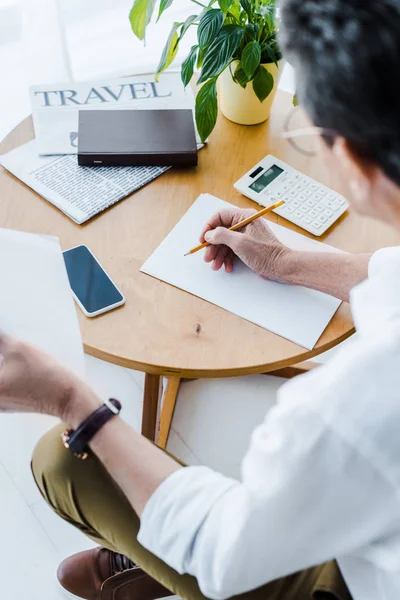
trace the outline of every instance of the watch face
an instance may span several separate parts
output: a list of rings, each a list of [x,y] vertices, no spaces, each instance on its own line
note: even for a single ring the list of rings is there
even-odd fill
[[[82,460],[86,460],[88,458],[89,454],[88,452],[84,452],[76,453],[71,449],[70,444],[70,438],[73,431],[72,429],[66,429],[61,435],[61,437],[64,447],[72,452],[74,456]]]

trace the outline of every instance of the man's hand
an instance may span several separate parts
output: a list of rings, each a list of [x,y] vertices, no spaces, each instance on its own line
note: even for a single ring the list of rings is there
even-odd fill
[[[232,208],[214,214],[205,225],[200,237],[201,242],[207,241],[213,245],[206,249],[204,258],[205,262],[212,262],[212,269],[219,270],[224,264],[226,272],[232,272],[235,258],[239,259],[260,276],[271,280],[280,281],[282,267],[288,256],[292,251],[282,244],[271,231],[265,219],[259,218],[248,225],[240,231],[232,232],[227,229],[257,212],[252,209],[238,209]]]
[[[85,383],[79,380],[76,376],[65,369],[49,356],[34,347],[0,333],[0,411],[7,412],[33,412],[53,415],[75,426],[100,405],[100,401]]]

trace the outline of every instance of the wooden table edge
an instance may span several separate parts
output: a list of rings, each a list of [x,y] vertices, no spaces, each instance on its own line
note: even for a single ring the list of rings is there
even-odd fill
[[[238,367],[215,370],[211,369],[179,369],[168,366],[156,366],[149,363],[143,363],[119,356],[103,351],[84,343],[84,350],[86,354],[105,361],[122,367],[139,371],[151,375],[156,375],[166,377],[178,377],[187,379],[206,378],[215,378],[236,377],[277,371],[311,359],[335,347],[353,335],[355,328],[353,328],[331,342],[312,350],[306,350],[305,348],[303,353],[289,359],[280,360],[266,364],[262,363],[246,367]]]

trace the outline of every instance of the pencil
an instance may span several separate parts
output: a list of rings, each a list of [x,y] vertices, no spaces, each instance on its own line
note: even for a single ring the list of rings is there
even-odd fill
[[[236,231],[242,228],[271,211],[283,205],[285,201],[280,200],[275,203],[263,209],[240,222],[233,226],[228,229],[231,231]],[[200,250],[209,246],[210,244],[209,242],[205,242],[193,248],[183,256],[187,256],[195,253]]]

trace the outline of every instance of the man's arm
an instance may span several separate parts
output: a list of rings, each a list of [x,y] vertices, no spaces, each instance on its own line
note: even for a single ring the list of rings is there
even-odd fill
[[[348,301],[351,289],[367,278],[370,254],[355,254],[297,251],[287,247],[278,239],[269,226],[268,221],[262,218],[257,219],[240,231],[233,232],[228,229],[256,211],[230,208],[212,215],[205,225],[200,237],[201,242],[207,241],[212,245],[206,249],[204,256],[205,261],[211,263],[214,270],[220,270],[223,266],[228,273],[234,269],[234,263],[237,257],[252,270],[264,279],[302,286],[327,293],[342,300]]]
[[[90,447],[125,494],[136,513],[140,517],[146,504],[157,488],[173,473],[182,467],[167,454],[135,431],[126,422],[118,418],[109,422],[106,427],[102,428],[92,441]]]
[[[368,275],[368,266],[372,254],[355,254],[304,252],[289,251],[277,267],[278,271],[278,279],[282,282],[306,287],[329,294],[342,300],[348,301],[351,289],[366,279]]]

